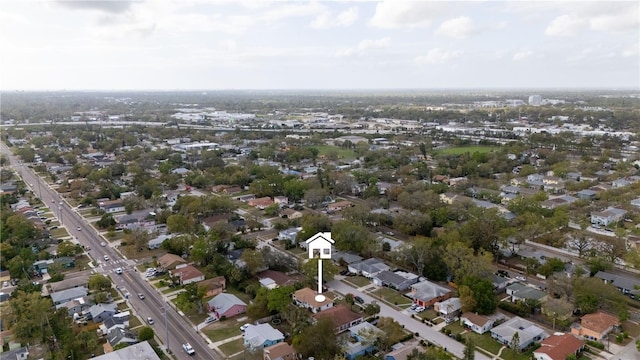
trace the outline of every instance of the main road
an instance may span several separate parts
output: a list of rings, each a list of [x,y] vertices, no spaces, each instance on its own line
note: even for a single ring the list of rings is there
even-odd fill
[[[95,269],[102,269],[103,274],[110,277],[114,284],[120,288],[124,288],[130,294],[128,301],[133,308],[144,321],[149,317],[154,320],[153,328],[157,336],[178,359],[220,359],[219,355],[209,348],[207,343],[190,324],[187,319],[178,313],[146,280],[139,272],[135,271],[133,266],[129,268],[121,264],[136,264],[131,260],[124,259],[119,253],[109,246],[100,246],[104,240],[90,224],[62,198],[60,194],[52,188],[30,168],[13,155],[8,147],[0,141],[0,153],[5,154],[13,167],[23,180],[51,210],[68,230],[69,234],[76,238],[80,244],[90,248],[89,254],[95,262],[101,265]],[[189,342],[196,352],[193,356],[189,356],[182,348],[182,344]],[[110,270],[118,267],[128,268],[121,276]],[[144,294],[145,300],[140,299],[136,294]],[[104,255],[109,257],[108,261],[104,261]]]

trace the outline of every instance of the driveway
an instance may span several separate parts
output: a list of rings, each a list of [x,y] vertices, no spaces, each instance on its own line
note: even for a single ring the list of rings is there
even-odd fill
[[[420,337],[442,347],[459,358],[463,358],[463,353],[465,345],[424,324],[412,318],[408,315],[393,308],[380,301],[377,301],[380,307],[380,316],[391,317],[408,330],[414,333],[419,333]],[[351,293],[360,296],[368,303],[377,300],[366,294],[357,290],[346,284],[338,280],[333,280],[328,283],[329,287],[343,294]],[[487,360],[492,359],[485,355],[476,351],[475,359],[480,360]]]

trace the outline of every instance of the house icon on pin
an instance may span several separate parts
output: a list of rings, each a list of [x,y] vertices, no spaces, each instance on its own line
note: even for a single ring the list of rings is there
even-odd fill
[[[309,253],[309,259],[317,258],[318,257],[321,259],[331,259],[332,246],[335,242],[331,237],[331,232],[319,232],[307,240],[306,241],[307,246]]]

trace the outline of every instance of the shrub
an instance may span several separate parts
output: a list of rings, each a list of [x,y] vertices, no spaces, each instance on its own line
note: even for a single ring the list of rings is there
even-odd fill
[[[596,348],[602,350],[605,348],[604,344],[601,343],[596,341],[589,340],[585,340],[585,343],[588,345]]]

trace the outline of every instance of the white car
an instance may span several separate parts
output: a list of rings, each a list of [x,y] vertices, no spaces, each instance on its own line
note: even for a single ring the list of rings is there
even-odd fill
[[[77,227],[76,229],[77,231],[81,231],[82,230],[81,227]]]
[[[116,268],[115,271],[116,274],[121,274],[123,273],[123,269],[119,267],[120,268]]]
[[[103,258],[105,261],[109,261],[109,256],[108,255],[104,255]]]
[[[250,324],[245,324],[241,326],[240,329],[243,333],[247,328],[248,328]]]
[[[526,278],[525,277],[520,275],[521,276],[516,276],[515,279],[519,281],[525,282],[526,280]]]
[[[189,343],[184,343],[186,344],[182,344],[183,349],[190,355],[191,355],[195,354],[195,350],[193,348]]]
[[[147,323],[151,325],[155,324],[154,323],[154,320],[150,317],[147,317]]]
[[[105,247],[107,245],[106,242],[102,242],[101,241],[100,246]]]

